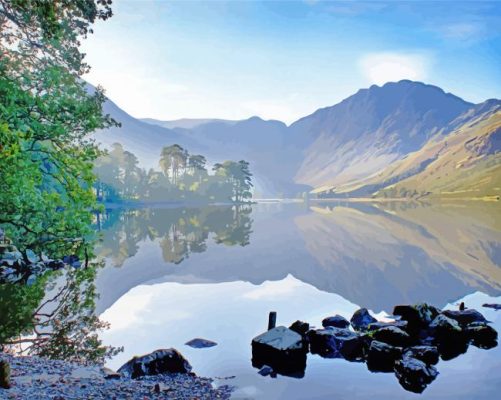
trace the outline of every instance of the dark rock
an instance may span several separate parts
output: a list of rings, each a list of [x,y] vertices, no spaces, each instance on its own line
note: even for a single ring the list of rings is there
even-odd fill
[[[322,326],[324,327],[328,327],[330,326],[338,328],[347,328],[350,326],[350,322],[345,318],[339,315],[334,315],[336,316],[326,317],[322,322]]]
[[[393,326],[387,326],[375,331],[373,335],[374,339],[394,346],[405,347],[411,345],[411,338],[409,334],[397,327]]]
[[[394,307],[393,315],[400,316],[402,320],[407,321],[408,325],[407,326],[407,332],[412,335],[417,334],[422,325],[420,314],[418,310],[414,306],[408,305],[399,305]]]
[[[379,321],[374,323],[369,324],[368,328],[366,329],[369,331],[374,331],[385,327],[394,326],[401,329],[405,331],[408,325],[408,322],[403,320],[396,320],[398,321],[382,322]]]
[[[463,302],[461,302],[459,306],[459,310],[461,311],[465,310],[465,303]]]
[[[9,389],[11,386],[10,378],[10,374],[11,370],[10,369],[10,365],[7,361],[3,360],[0,360],[0,388],[5,389]]]
[[[354,313],[350,321],[352,326],[355,330],[367,330],[368,326],[372,323],[378,322],[377,321],[373,316],[371,316],[366,308],[361,308]]]
[[[422,393],[427,386],[429,384],[437,377],[438,373],[437,369],[431,365],[427,365],[422,361],[412,357],[408,357],[404,356],[401,360],[396,361],[394,367],[395,373],[402,387],[409,391],[417,393]]]
[[[433,306],[426,303],[420,303],[415,306],[415,307],[418,312],[419,318],[422,325],[422,326],[426,326],[430,324],[440,313],[441,315],[441,310]]]
[[[118,370],[118,372],[127,377],[134,379],[142,376],[151,375],[156,375],[166,373],[189,373],[192,368],[188,361],[176,350],[172,348],[168,349],[159,349],[149,354],[131,359]]]
[[[206,348],[213,347],[217,345],[217,343],[212,341],[200,338],[195,338],[185,343],[185,345],[187,345],[191,347],[199,349],[202,348]]]
[[[442,360],[447,361],[455,358],[462,354],[466,353],[468,346],[468,341],[460,338],[457,338],[449,340],[445,340],[442,342],[438,343],[438,349],[440,356]]]
[[[457,321],[446,316],[441,314],[435,318],[429,326],[430,330],[433,334],[438,340],[447,339],[457,338],[462,334],[462,330],[460,326]]]
[[[329,327],[325,329],[313,330],[308,332],[310,343],[310,351],[314,354],[318,354],[325,358],[337,358],[342,357],[351,361],[362,360],[364,355],[364,341],[362,341],[359,335],[347,329]]]
[[[310,327],[309,323],[297,320],[289,327],[289,329],[299,334],[305,339],[306,337],[307,332],[309,331]]]
[[[501,304],[490,304],[486,303],[482,305],[483,307],[490,308],[497,310],[501,310]]]
[[[398,359],[402,356],[402,348],[392,346],[388,344],[374,340],[373,340],[370,345],[367,357],[367,365],[370,370],[376,372],[389,372],[393,371],[395,362]]]
[[[283,326],[279,326],[268,331],[256,337],[252,341],[252,363],[254,367],[261,368],[265,365],[269,366],[277,373],[284,375],[296,377],[303,377],[306,366],[306,360],[307,346],[305,346],[303,339],[301,335]]]
[[[477,347],[487,349],[492,348],[497,346],[497,342],[498,334],[496,330],[490,326],[485,324],[472,324],[466,328],[466,335],[469,340],[471,340],[472,344]]]
[[[444,315],[456,321],[461,325],[465,326],[474,322],[488,322],[485,318],[481,313],[476,310],[472,309],[467,309],[462,311],[446,310],[442,311]]]
[[[437,346],[415,346],[406,349],[405,352],[404,357],[409,357],[417,359],[422,361],[427,364],[437,364],[439,360],[439,354]]]

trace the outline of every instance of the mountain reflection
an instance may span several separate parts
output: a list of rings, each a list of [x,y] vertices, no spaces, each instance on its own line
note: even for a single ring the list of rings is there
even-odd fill
[[[501,294],[501,223],[498,203],[479,202],[444,204],[383,203],[330,203],[317,202],[309,204],[260,204],[244,208],[215,206],[203,208],[113,210],[100,219],[104,236],[99,254],[107,259],[108,268],[100,272],[97,284],[102,295],[97,308],[105,310],[124,293],[140,284],[163,281],[190,283],[245,281],[258,285],[268,280],[281,280],[290,275],[323,291],[338,294],[353,303],[378,311],[391,309],[397,303],[429,302],[440,306],[478,290],[494,296]],[[202,252],[204,256],[190,259],[190,255]],[[182,262],[182,268],[174,267]]]

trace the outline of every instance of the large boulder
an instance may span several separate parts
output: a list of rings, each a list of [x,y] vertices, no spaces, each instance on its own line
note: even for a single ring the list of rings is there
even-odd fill
[[[411,338],[409,334],[397,327],[393,326],[387,326],[375,331],[373,334],[373,338],[378,341],[386,343],[394,346],[403,347],[409,346],[412,342]]]
[[[406,329],[409,334],[413,335],[417,335],[422,329],[426,329],[429,324],[442,312],[439,309],[426,303],[422,303],[415,305],[398,305],[394,307],[393,315],[400,316],[401,320],[406,321],[407,325]]]
[[[479,323],[474,323],[476,324],[472,324],[466,328],[466,335],[473,345],[477,347],[487,349],[492,348],[497,346],[497,342],[498,334],[495,329],[488,325]]]
[[[431,365],[427,365],[425,362],[409,356],[404,356],[402,359],[395,362],[394,371],[401,385],[407,390],[417,393],[422,393],[429,383],[430,383],[437,377],[438,373],[437,369]]]
[[[361,361],[364,357],[364,350],[365,342],[358,334],[347,329],[329,327],[325,329],[313,330],[308,332],[310,344],[310,351],[314,354],[318,354],[325,358],[337,358],[341,357],[351,361]]]
[[[371,316],[366,308],[360,308],[359,310],[355,311],[350,321],[352,326],[355,330],[362,331],[363,331],[367,330],[369,325],[372,323],[374,323],[378,321],[372,316]]]
[[[324,318],[322,322],[322,326],[325,327],[330,327],[328,326],[339,328],[347,328],[350,326],[350,322],[345,318],[339,315],[334,315],[336,316],[332,316]]]
[[[192,368],[188,361],[175,349],[171,348],[167,349],[160,349],[146,355],[138,357],[134,357],[121,367],[118,372],[127,377],[134,379],[138,378],[142,376],[163,374],[170,373],[186,373],[190,372]]]
[[[412,346],[414,347],[407,348],[405,352],[404,357],[409,357],[414,358],[420,360],[429,365],[432,364],[437,364],[439,360],[439,354],[437,346]]]
[[[457,321],[446,316],[442,314],[438,316],[430,323],[429,328],[435,338],[439,340],[446,339],[458,338],[462,334],[462,330],[460,326]]]
[[[418,313],[419,319],[423,327],[424,326],[428,326],[440,313],[441,315],[441,310],[436,307],[433,306],[426,303],[420,303],[415,306],[416,309]]]
[[[253,366],[259,369],[266,365],[271,367],[276,372],[285,375],[299,377],[304,376],[304,372],[306,367],[306,359],[307,347],[303,340],[303,338],[299,333],[282,326],[278,326],[256,337],[252,341],[252,362]]]
[[[367,357],[367,366],[371,371],[378,372],[389,372],[393,371],[395,362],[398,359],[402,356],[402,348],[392,346],[388,344],[375,340],[373,340],[370,345]]]
[[[481,313],[474,309],[466,309],[461,311],[451,310],[444,310],[443,313],[447,317],[456,321],[461,325],[464,326],[468,325],[472,323],[479,322],[486,323],[487,321]]]

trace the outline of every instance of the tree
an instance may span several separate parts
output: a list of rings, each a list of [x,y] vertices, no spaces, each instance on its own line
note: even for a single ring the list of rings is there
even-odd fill
[[[108,116],[103,114],[102,107],[105,98],[101,88],[90,93],[80,76],[89,69],[78,48],[81,39],[92,32],[91,26],[98,19],[108,19],[111,15],[110,2],[102,0],[94,1],[89,0],[71,1],[0,0],[0,122],[0,221],[9,236],[20,248],[33,247],[53,255],[83,251],[83,245],[90,234],[91,211],[96,205],[92,185],[94,181],[93,162],[100,153],[88,135],[97,129],[102,129],[116,123]]]
[[[189,155],[187,151],[177,144],[173,145],[169,146],[162,149],[160,161],[160,166],[166,177],[169,177],[169,171],[172,171],[172,183],[177,186],[180,170],[186,168],[186,165]]]
[[[216,163],[213,168],[217,176],[221,177],[231,184],[232,188],[232,200],[236,202],[241,202],[252,197],[251,190],[253,186],[251,179],[252,175],[249,168],[249,163],[243,160],[238,162],[232,161],[226,161],[223,163]]]

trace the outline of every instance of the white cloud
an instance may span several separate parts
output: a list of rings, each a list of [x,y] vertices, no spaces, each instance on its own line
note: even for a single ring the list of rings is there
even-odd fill
[[[359,64],[362,73],[370,83],[381,85],[387,82],[393,82],[405,79],[422,81],[427,79],[430,61],[428,56],[418,53],[406,53],[384,52],[382,53],[374,53],[368,54],[361,58]]]

